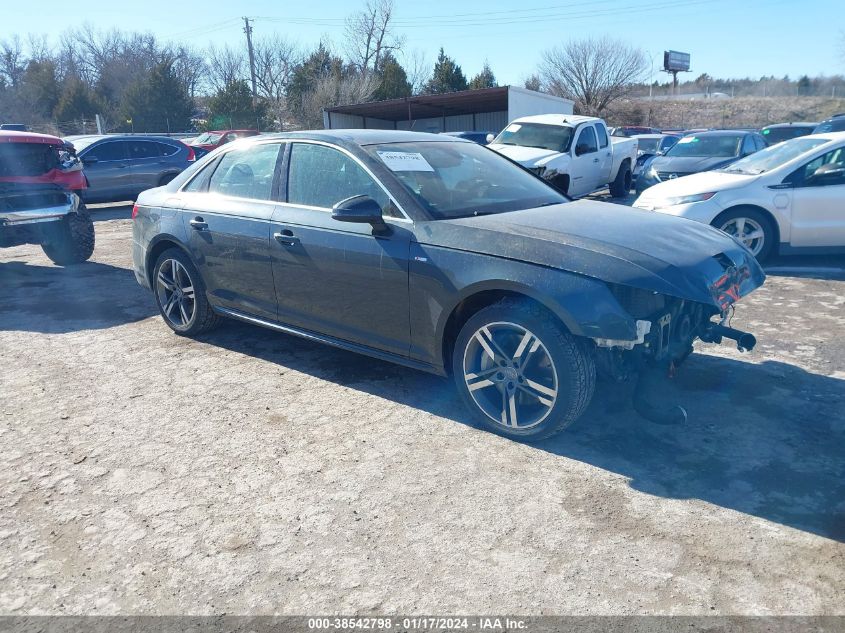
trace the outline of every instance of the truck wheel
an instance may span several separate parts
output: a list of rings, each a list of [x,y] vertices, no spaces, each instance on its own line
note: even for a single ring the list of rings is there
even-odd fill
[[[628,195],[631,189],[632,181],[632,172],[629,164],[626,160],[620,168],[614,181],[609,186],[611,196],[618,198],[624,197]]]
[[[63,219],[42,244],[42,248],[48,258],[56,264],[62,266],[80,263],[88,260],[93,253],[95,245],[95,231],[93,223],[84,205],[80,204],[76,212],[68,215]]]
[[[219,317],[212,309],[206,297],[206,289],[203,279],[187,255],[179,249],[171,248],[162,253],[155,264],[153,278],[153,289],[161,315],[167,325],[176,333],[185,336],[195,336],[211,330],[219,324]]]
[[[596,370],[592,353],[582,342],[565,331],[552,315],[538,305],[525,301],[508,298],[481,310],[471,317],[461,330],[455,343],[452,362],[455,383],[467,407],[489,431],[511,438],[532,441],[548,437],[572,424],[581,416],[591,399],[595,388]]]

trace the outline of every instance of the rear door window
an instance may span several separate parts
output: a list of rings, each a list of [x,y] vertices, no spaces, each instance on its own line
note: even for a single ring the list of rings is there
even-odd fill
[[[129,149],[130,159],[135,160],[154,158],[160,157],[160,153],[158,148],[160,144],[148,141],[138,141],[134,140],[129,142]]]
[[[605,148],[608,144],[608,138],[603,124],[597,123],[595,127],[598,135],[599,145],[600,148]]]
[[[157,143],[159,152],[161,156],[166,157],[173,156],[179,152],[180,148],[176,146],[163,143]]]
[[[263,200],[271,200],[280,146],[278,142],[256,145],[252,145],[228,152],[220,160],[209,181],[208,192],[246,199]]]

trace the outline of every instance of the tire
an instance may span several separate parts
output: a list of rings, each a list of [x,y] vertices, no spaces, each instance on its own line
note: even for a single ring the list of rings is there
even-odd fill
[[[776,232],[772,221],[765,213],[750,207],[739,207],[725,211],[712,222],[713,226],[733,236],[745,244],[760,263],[768,259],[776,250]],[[740,228],[744,231],[743,235],[750,236],[758,233],[762,234],[760,238],[752,239],[744,239],[736,233]]]
[[[609,188],[611,196],[617,198],[621,198],[626,196],[630,193],[632,182],[632,173],[630,165],[626,160],[620,168],[614,181],[610,183]]]
[[[162,317],[167,325],[175,332],[180,335],[191,337],[210,331],[219,324],[220,318],[212,309],[207,299],[205,286],[201,276],[187,255],[179,248],[171,248],[161,254],[155,264],[152,282],[154,294]]]
[[[47,257],[56,264],[62,266],[77,264],[87,261],[92,255],[95,247],[95,231],[93,223],[84,205],[80,203],[77,211],[66,216],[54,229],[42,244],[42,248]]]
[[[456,386],[466,406],[485,428],[502,436],[525,441],[534,441],[546,438],[573,424],[583,413],[591,399],[595,388],[596,370],[592,352],[585,343],[565,331],[556,319],[542,307],[529,301],[507,298],[476,313],[465,323],[456,339],[452,356],[452,368]]]

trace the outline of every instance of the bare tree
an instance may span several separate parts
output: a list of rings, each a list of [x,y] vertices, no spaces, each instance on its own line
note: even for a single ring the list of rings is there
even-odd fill
[[[434,64],[422,49],[415,49],[411,52],[403,55],[402,65],[406,72],[407,79],[412,88],[412,94],[420,94],[430,78]]]
[[[212,90],[216,92],[221,91],[231,84],[247,77],[247,64],[245,51],[238,49],[233,49],[227,46],[218,49],[212,45],[208,51],[208,81]]]
[[[348,76],[342,76],[334,74],[317,79],[310,90],[303,95],[302,106],[299,123],[305,128],[316,129],[321,128],[323,124],[323,110],[332,106],[369,101],[379,85],[379,80],[373,73],[366,75],[359,73]]]
[[[349,17],[346,24],[346,40],[347,54],[350,60],[361,74],[365,75],[378,69],[382,57],[389,52],[394,52],[401,48],[402,40],[393,34],[391,23],[395,9],[393,0],[368,0],[364,8]]]
[[[302,60],[302,53],[296,44],[276,34],[275,36],[257,41],[254,46],[256,73],[256,79],[258,94],[267,101],[280,128],[284,127],[285,121],[288,117],[288,112],[286,96],[288,87],[295,68]]]
[[[14,35],[11,39],[0,41],[0,76],[11,86],[15,88],[19,85],[25,71],[26,65],[26,59],[21,41],[19,35]]]
[[[634,85],[643,79],[647,66],[646,58],[642,51],[623,42],[607,38],[588,38],[581,40],[573,40],[561,47],[554,48],[544,53],[540,67],[540,73],[543,83],[552,94],[572,99],[576,102],[578,108],[583,114],[599,115],[613,102],[629,94]]]

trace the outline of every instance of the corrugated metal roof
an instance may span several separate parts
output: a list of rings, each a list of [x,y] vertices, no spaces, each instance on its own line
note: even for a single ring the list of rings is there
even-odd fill
[[[326,110],[330,113],[340,113],[393,121],[410,120],[485,112],[504,111],[508,110],[508,86],[456,92],[432,95],[420,95],[403,98],[331,107]]]

